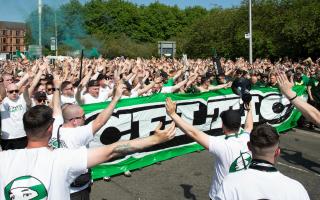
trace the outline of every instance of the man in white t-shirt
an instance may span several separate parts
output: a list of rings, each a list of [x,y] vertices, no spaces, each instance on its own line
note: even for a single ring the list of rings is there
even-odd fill
[[[98,81],[96,80],[90,80],[87,85],[87,91],[85,94],[81,94],[81,97],[79,101],[82,103],[80,104],[87,104],[98,103],[106,101],[108,98],[108,94],[104,93],[105,94],[100,94],[100,85]],[[81,87],[77,88],[80,89],[81,89]],[[79,92],[81,92],[80,90]]]
[[[99,74],[97,78],[97,80],[100,86],[99,93],[99,95],[103,96],[107,99],[112,96],[114,85],[114,84],[110,82],[109,78],[105,75],[101,74]]]
[[[187,84],[188,80],[189,79],[182,80],[182,81],[178,83],[173,86],[164,86],[163,79],[160,79],[156,78],[155,84],[153,88],[151,89],[152,93],[173,93],[177,91],[182,87]]]
[[[67,149],[62,149],[52,150],[48,145],[49,139],[51,138],[54,119],[52,109],[44,105],[37,105],[26,112],[23,117],[24,128],[28,137],[28,144],[26,149],[12,150],[0,152],[0,199],[4,199],[8,200],[15,199],[31,199],[66,200],[70,199],[70,193],[69,188],[71,183],[86,169],[111,159],[117,156],[121,156],[153,146],[169,140],[173,138],[175,133],[175,127],[172,123],[169,128],[165,130],[160,130],[161,123],[155,131],[155,134],[148,137],[127,141],[121,141],[101,147],[92,149],[80,148],[75,150]]]
[[[6,89],[7,97],[4,98],[1,107],[1,125],[2,123],[1,132],[1,140],[2,138],[1,144],[2,150],[14,149],[18,149],[25,148],[27,144],[27,138],[25,132],[23,128],[22,116],[27,111],[27,107],[31,105],[31,102],[29,98],[27,93],[28,89],[25,89],[24,95],[19,95],[19,91],[18,86],[12,83],[8,84]]]
[[[61,88],[61,105],[63,105],[69,103],[73,104],[77,104],[77,102],[75,96],[74,87],[70,81],[64,81],[63,83],[62,81]]]
[[[92,139],[95,133],[107,122],[111,115],[118,101],[121,97],[123,90],[124,85],[118,85],[114,96],[112,100],[106,108],[102,111],[99,114],[90,124],[84,125],[85,119],[85,115],[83,110],[80,106],[72,104],[63,105],[62,114],[61,113],[59,98],[54,98],[53,101],[54,111],[55,109],[54,115],[55,121],[53,125],[53,129],[52,136],[49,142],[49,146],[55,149],[58,148],[63,148],[76,149],[82,146],[87,146]],[[71,191],[71,199],[83,199],[81,200],[89,199],[90,189],[91,176],[89,171],[80,176],[83,177],[76,180],[82,180],[81,183],[78,181],[74,182],[71,186],[70,193]],[[55,87],[59,89],[59,82],[56,80],[54,80]]]
[[[282,200],[309,200],[308,194],[304,187],[299,182],[288,177],[279,172],[275,167],[276,159],[280,155],[279,140],[279,136],[274,127],[264,124],[255,128],[250,135],[250,142],[248,142],[248,146],[252,153],[253,159],[249,167],[249,169],[227,175],[223,181],[222,185],[219,190],[215,199],[220,200],[247,200],[268,199],[273,200],[277,199]]]
[[[230,110],[224,111],[220,114],[222,122],[222,130],[225,136],[224,138],[220,137],[211,136],[197,129],[183,120],[176,112],[176,104],[169,98],[166,99],[166,108],[168,114],[182,131],[193,139],[214,155],[215,159],[214,175],[212,179],[211,189],[210,187],[209,197],[213,199],[219,188],[225,176],[230,172],[236,172],[247,168],[251,160],[251,154],[246,145],[249,140],[249,135],[253,127],[253,120],[250,106],[246,106],[247,113],[244,130],[240,133],[241,121],[241,115],[239,111]]]

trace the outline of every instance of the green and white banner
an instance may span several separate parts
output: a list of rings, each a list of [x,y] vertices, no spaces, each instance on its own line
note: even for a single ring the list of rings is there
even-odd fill
[[[130,140],[141,137],[146,137],[152,134],[157,125],[161,121],[165,127],[171,123],[171,118],[166,114],[165,105],[165,99],[168,97],[177,102],[177,112],[184,119],[197,128],[211,135],[221,135],[221,120],[219,116],[221,112],[230,109],[239,110],[243,103],[238,96],[232,93],[231,89],[222,89],[222,90],[197,94],[156,94],[151,96],[128,99],[121,99],[118,103],[111,117],[105,125],[98,131],[89,147],[93,147],[110,144],[120,140]],[[179,129],[177,128],[176,137],[172,140],[145,150],[146,151],[137,153],[105,163],[93,168],[93,178],[96,179],[121,173],[130,170],[136,169],[178,156],[203,149],[200,145],[196,144]],[[261,88],[260,90],[251,90],[252,98],[252,109],[254,122],[257,124],[262,123],[268,123],[276,127],[279,132],[287,130],[295,126],[297,121],[302,114],[290,104],[289,100],[282,96],[277,89],[271,88]],[[108,106],[108,102],[86,105],[83,106],[87,118],[86,123],[94,120],[101,110]],[[305,94],[305,87],[297,85],[294,89],[299,96]],[[242,118],[242,124],[245,120],[245,113],[244,112]]]

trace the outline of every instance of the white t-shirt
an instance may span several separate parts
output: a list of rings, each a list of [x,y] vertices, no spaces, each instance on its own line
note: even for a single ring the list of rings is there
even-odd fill
[[[227,139],[223,137],[218,137],[210,136],[209,141],[209,152],[213,154],[215,158],[214,174],[212,178],[212,182],[209,194],[210,198],[213,199],[222,183],[225,176],[230,172],[240,171],[245,168],[250,164],[251,158],[251,154],[248,149],[247,143],[250,139],[249,133],[245,132],[237,136],[239,137],[232,136]],[[245,163],[242,162],[245,161]]]
[[[107,86],[104,88],[105,87],[100,87],[99,92],[99,96],[100,96],[105,99],[107,99],[109,95],[112,91],[112,89]]]
[[[13,101],[8,98],[8,97],[4,98],[4,99],[1,105],[1,119],[2,131],[1,138],[4,139],[12,139],[21,138],[26,136],[26,134],[24,130],[22,118],[23,118],[23,114],[26,112],[27,108],[26,102],[23,96],[19,96],[17,100]]]
[[[92,139],[93,141],[92,123],[87,124],[89,125],[80,126],[75,128],[67,128],[61,127],[59,131],[60,139],[60,148],[76,149],[81,147],[83,146],[87,146]],[[52,136],[49,142],[49,146],[50,146],[55,149],[59,148],[58,147],[57,133],[60,125],[63,124],[63,117],[61,116],[55,116],[55,120],[53,126]],[[74,193],[82,190],[86,188],[91,184],[89,183],[81,187],[70,187],[70,193]],[[84,172],[82,173],[87,173],[87,168]]]
[[[61,105],[68,103],[75,104],[77,104],[77,102],[75,98],[76,97],[72,97],[61,95]]]
[[[172,90],[173,86],[164,86],[163,88],[162,86],[160,93],[172,93]]]
[[[47,98],[49,102],[52,102],[53,94],[49,94],[49,96],[47,93]]]
[[[89,143],[93,138],[92,126],[92,122],[86,125],[73,128],[67,128],[61,127],[59,132],[60,138],[60,148],[66,148],[75,149],[84,146],[88,145]],[[55,149],[58,148],[57,136],[57,132],[60,125],[63,124],[63,120],[62,116],[54,116],[55,120],[53,124],[53,127],[52,136],[49,142],[49,146],[50,146]]]
[[[123,94],[122,93],[121,99],[134,98],[139,96],[138,92],[135,90],[131,90],[131,92],[130,96],[126,96]]]
[[[98,103],[106,101],[106,97],[103,97],[103,96],[99,94],[99,96],[98,97],[94,97],[90,94],[89,93],[85,93],[82,97],[83,103],[85,104],[89,104]]]
[[[66,200],[70,199],[69,187],[76,177],[80,175],[87,167],[87,148],[80,148],[76,150],[62,149],[52,150],[43,146],[42,148],[26,149],[12,150],[0,152],[0,199],[38,199],[59,200],[61,199]]]
[[[255,200],[259,199],[282,200],[310,200],[307,192],[301,183],[286,176],[277,171],[278,172],[269,172],[261,171],[253,169],[248,169],[236,173],[232,173],[226,176],[220,189],[215,199],[224,200]]]

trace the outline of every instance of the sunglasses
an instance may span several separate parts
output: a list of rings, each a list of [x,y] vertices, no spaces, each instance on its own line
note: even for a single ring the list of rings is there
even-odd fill
[[[47,88],[47,91],[52,91],[54,89],[52,88]]]
[[[40,99],[36,101],[40,102],[38,103],[46,103],[46,99]]]
[[[7,92],[11,94],[15,93],[19,93],[19,90],[11,90]]]

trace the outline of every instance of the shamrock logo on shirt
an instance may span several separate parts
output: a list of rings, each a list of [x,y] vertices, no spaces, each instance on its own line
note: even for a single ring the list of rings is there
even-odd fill
[[[47,199],[48,195],[47,190],[43,184],[40,180],[32,176],[22,176],[13,180],[7,185],[6,186],[4,191],[5,199],[8,200],[38,200]]]
[[[56,138],[51,138],[49,141],[48,145],[54,149],[58,149],[59,147],[58,143],[58,139]],[[68,147],[64,141],[65,140],[60,140],[60,148],[68,148]]]
[[[240,152],[240,156],[233,161],[229,169],[229,171],[230,173],[239,171],[245,169],[247,169],[248,168],[250,163],[251,163],[252,158],[250,153],[248,152],[243,152],[245,153]]]

